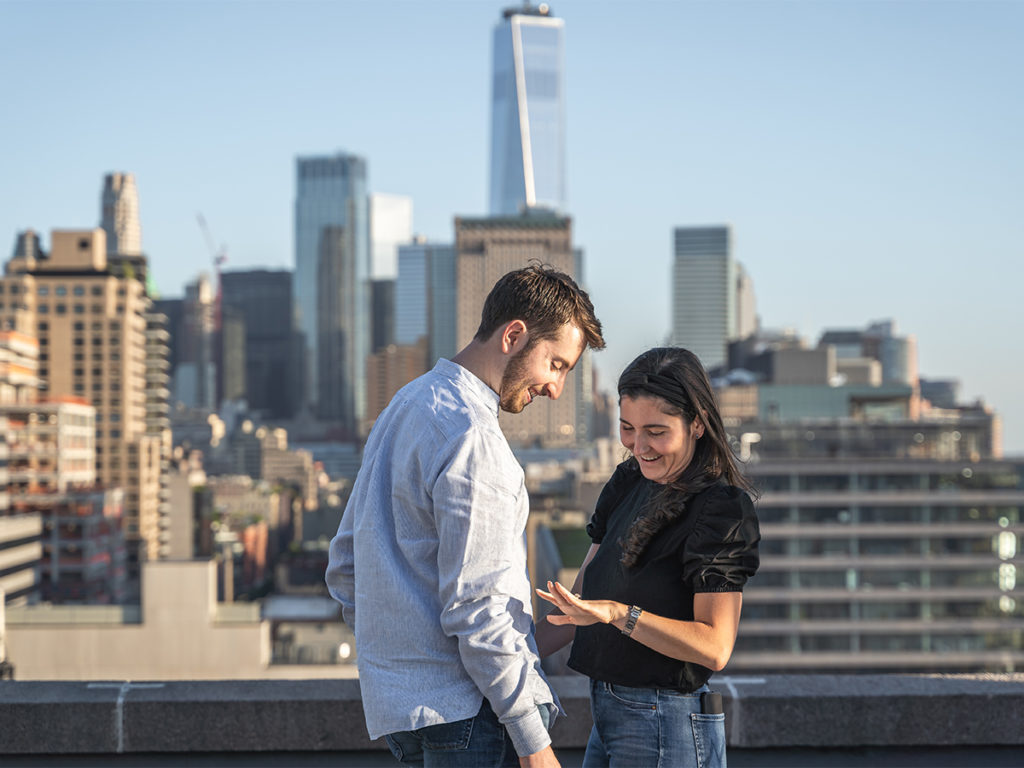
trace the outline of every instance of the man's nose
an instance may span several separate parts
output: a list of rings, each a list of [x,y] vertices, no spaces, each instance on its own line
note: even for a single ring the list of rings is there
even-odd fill
[[[551,382],[546,385],[546,396],[553,400],[557,400],[561,393],[564,387],[565,377],[564,375],[556,375],[556,378]]]

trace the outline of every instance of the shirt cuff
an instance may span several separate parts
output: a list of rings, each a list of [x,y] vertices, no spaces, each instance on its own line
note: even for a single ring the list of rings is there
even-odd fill
[[[530,712],[517,720],[503,723],[512,741],[518,755],[522,757],[536,753],[550,745],[551,740],[540,713],[536,707],[532,707]]]

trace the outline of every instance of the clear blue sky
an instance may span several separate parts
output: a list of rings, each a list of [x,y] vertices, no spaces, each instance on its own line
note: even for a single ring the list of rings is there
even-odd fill
[[[731,223],[736,255],[752,275],[764,326],[796,328],[813,342],[824,328],[857,327],[888,317],[918,340],[922,376],[960,379],[964,400],[981,397],[1003,415],[1007,450],[1024,455],[1022,260],[1024,249],[1024,2],[675,2],[551,0],[554,13],[566,20],[569,196],[577,243],[587,250],[587,282],[606,327],[610,348],[596,357],[605,389],[634,354],[663,340],[668,330],[672,227]],[[96,226],[103,173],[133,171],[139,188],[144,245],[161,293],[172,297],[210,261],[195,215],[202,211],[216,239],[228,245],[229,268],[291,267],[295,156],[350,151],[368,158],[371,190],[413,197],[416,230],[434,240],[452,241],[452,216],[486,212],[490,32],[505,4],[488,0],[453,2],[0,2],[0,247],[10,248],[20,231]]]

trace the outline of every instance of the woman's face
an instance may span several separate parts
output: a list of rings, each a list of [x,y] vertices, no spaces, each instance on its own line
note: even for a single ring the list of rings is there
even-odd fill
[[[696,419],[692,425],[685,423],[683,417],[666,414],[667,405],[663,399],[652,396],[641,396],[634,398],[623,396],[620,400],[620,441],[638,460],[642,474],[648,479],[658,483],[667,484],[677,479],[693,458],[696,441],[703,433],[703,425]]]

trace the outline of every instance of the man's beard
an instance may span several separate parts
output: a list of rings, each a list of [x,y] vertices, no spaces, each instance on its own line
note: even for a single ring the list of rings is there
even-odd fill
[[[499,391],[499,403],[501,410],[511,413],[520,413],[526,406],[521,396],[524,390],[528,388],[526,370],[526,354],[529,350],[528,346],[510,358],[503,373]]]

